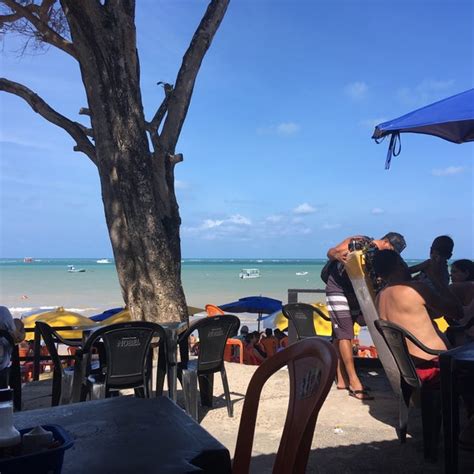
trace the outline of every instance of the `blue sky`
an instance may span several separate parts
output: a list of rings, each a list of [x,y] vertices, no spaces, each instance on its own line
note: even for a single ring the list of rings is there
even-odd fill
[[[202,66],[177,151],[184,154],[184,162],[176,166],[177,190],[182,218],[183,257],[321,258],[328,248],[349,235],[361,233],[377,237],[389,231],[403,232],[408,242],[406,257],[425,257],[434,236],[447,233],[455,239],[455,258],[473,258],[473,144],[455,145],[434,137],[403,135],[401,155],[393,160],[391,171],[383,170],[387,144],[376,145],[370,138],[375,124],[474,86],[474,14],[472,1],[399,0],[395,9],[391,1],[307,1],[233,0]],[[112,255],[104,218],[97,172],[85,156],[72,151],[73,143],[69,136],[31,111],[21,99],[2,93],[1,98],[1,228],[0,257],[103,257]],[[149,119],[163,98],[156,81],[174,82],[182,56],[207,5],[206,1],[138,1],[137,24],[144,104]],[[1,75],[29,86],[59,111],[75,120],[83,120],[77,113],[86,103],[78,68],[72,59],[53,49],[38,55],[17,56],[18,41],[10,36],[4,41]]]

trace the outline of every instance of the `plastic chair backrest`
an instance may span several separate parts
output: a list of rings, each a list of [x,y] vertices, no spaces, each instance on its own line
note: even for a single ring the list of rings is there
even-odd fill
[[[407,384],[416,388],[420,388],[422,384],[416,371],[414,363],[410,355],[406,341],[406,337],[415,338],[410,333],[403,328],[395,324],[385,320],[375,320],[374,322],[375,326],[382,336],[394,358],[401,375]]]
[[[210,304],[205,305],[205,309],[207,313],[208,316],[222,315],[226,314],[223,310],[218,307],[218,306]]]
[[[83,354],[89,357],[93,346],[101,339],[104,343],[106,367],[106,387],[116,388],[140,385],[144,380],[146,358],[154,335],[160,337],[160,346],[166,349],[166,333],[163,327],[157,324],[149,322],[136,321],[109,325],[96,330],[88,337],[83,349]],[[85,369],[87,377],[90,365]]]
[[[192,332],[198,331],[199,339],[198,373],[213,373],[219,371],[222,367],[225,347],[227,339],[239,329],[240,325],[240,321],[238,317],[230,314],[225,314],[202,319],[192,324],[180,338],[182,340],[186,340]]]
[[[47,323],[39,321],[36,321],[35,326],[37,330],[39,330],[41,336],[45,343],[47,349],[52,360],[55,371],[62,371],[62,366],[60,358],[55,344],[59,343],[68,344],[68,341],[59,336],[57,332]]]
[[[242,412],[232,470],[234,474],[249,473],[253,441],[259,402],[262,389],[268,378],[284,366],[288,366],[290,394],[287,414],[280,443],[273,467],[273,473],[304,473],[311,445],[318,414],[326,398],[334,379],[336,371],[337,356],[335,350],[329,342],[318,338],[309,338],[293,344],[263,362],[254,373],[248,387]]]
[[[313,317],[315,312],[319,312],[311,305],[304,303],[290,303],[283,306],[282,311],[283,315],[288,319],[293,322],[297,335],[297,339],[300,340],[305,338],[317,336],[317,334],[315,330]]]

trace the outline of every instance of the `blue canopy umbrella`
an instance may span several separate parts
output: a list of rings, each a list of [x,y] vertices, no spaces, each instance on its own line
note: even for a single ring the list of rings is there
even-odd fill
[[[372,137],[378,144],[386,136],[391,135],[385,168],[389,169],[392,156],[397,156],[401,150],[400,133],[415,133],[433,135],[455,143],[474,141],[474,88],[434,103],[387,122],[382,123],[376,126]]]
[[[258,329],[260,332],[260,323],[262,314],[270,314],[282,309],[282,301],[262,296],[251,296],[242,298],[237,301],[222,305],[219,305],[219,308],[230,313],[254,313],[259,314],[258,320]]]

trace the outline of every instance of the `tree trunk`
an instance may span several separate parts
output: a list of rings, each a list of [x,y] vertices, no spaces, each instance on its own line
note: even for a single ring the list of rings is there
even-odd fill
[[[55,46],[78,61],[89,107],[81,112],[90,115],[91,128],[69,119],[55,110],[33,91],[23,85],[0,77],[0,90],[17,95],[26,101],[33,110],[50,122],[64,129],[76,143],[74,150],[85,153],[98,168],[107,223],[124,300],[134,318],[160,322],[187,319],[187,308],[181,283],[180,218],[174,187],[174,165],[183,158],[175,149],[188,109],[199,68],[228,7],[229,0],[211,0],[185,54],[174,85],[164,84],[166,96],[150,123],[145,120],[140,89],[139,63],[136,47],[135,0],[59,0],[60,9],[53,0],[44,0],[40,3],[17,0],[0,0],[11,11],[0,17],[0,32],[11,29],[37,41]],[[149,137],[153,147],[150,151]]]
[[[132,0],[111,1],[101,4],[95,0],[60,0],[67,18],[85,86],[96,148],[96,161],[98,168],[107,223],[124,300],[131,311],[133,318],[159,322],[184,320],[187,316],[186,304],[181,282],[181,260],[179,230],[180,220],[174,189],[174,164],[169,158],[175,150],[160,150],[150,151],[140,90],[139,73],[134,16],[135,5]]]

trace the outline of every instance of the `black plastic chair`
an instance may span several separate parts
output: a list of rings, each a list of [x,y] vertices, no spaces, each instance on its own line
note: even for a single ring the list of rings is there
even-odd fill
[[[37,321],[35,325],[35,330],[38,331],[46,346],[53,364],[52,397],[52,406],[56,406],[60,404],[67,404],[71,402],[74,374],[74,367],[63,367],[56,346],[58,344],[64,344],[68,346],[78,347],[82,344],[78,341],[73,341],[62,338],[50,325],[44,322]]]
[[[421,405],[423,432],[424,458],[432,461],[436,460],[441,422],[441,401],[440,386],[433,387],[428,384],[423,384],[416,371],[415,365],[409,353],[406,341],[408,339],[419,348],[430,355],[439,355],[444,351],[430,349],[423,344],[412,334],[397,324],[383,320],[374,320],[375,326],[382,336],[393,356],[400,372],[401,393],[399,411],[399,438],[402,444],[406,441],[409,407],[410,401],[413,395],[418,392],[420,397]]]
[[[228,416],[233,418],[233,410],[224,362],[224,351],[227,339],[239,329],[241,320],[236,316],[228,314],[224,315],[218,315],[199,320],[188,328],[180,337],[179,341],[182,359],[178,366],[178,375],[181,382],[184,394],[185,408],[188,414],[198,421],[198,409],[197,390],[198,380],[202,406],[213,407],[213,391],[214,373],[220,371],[227,405]],[[188,338],[194,331],[198,331],[199,343],[198,359],[188,361]]]
[[[80,401],[85,401],[88,395],[93,399],[107,398],[123,389],[135,389],[135,394],[140,397],[149,398],[151,393],[152,365],[152,343],[154,337],[159,337],[159,349],[157,383],[157,396],[161,394],[166,370],[167,342],[165,329],[160,325],[149,322],[136,321],[114,324],[94,330],[88,338],[79,354],[81,361],[81,388]],[[101,342],[103,354],[100,371],[94,373],[92,363],[92,349]]]
[[[314,323],[314,312],[327,321],[330,321],[330,318],[317,308],[309,304],[303,303],[288,303],[282,307],[282,313],[286,318],[292,322],[295,328],[297,336],[297,340],[301,340],[310,337],[318,336],[315,330]]]

